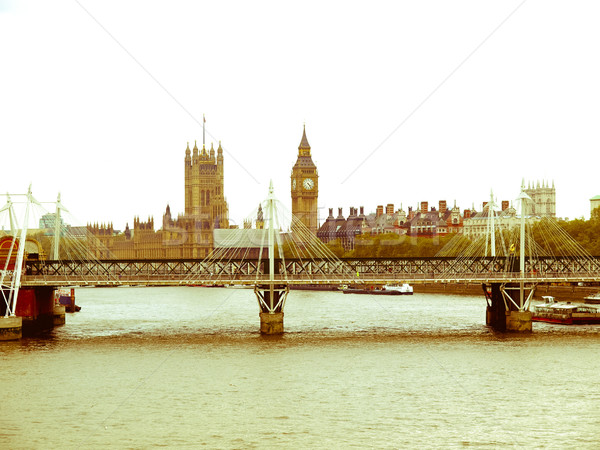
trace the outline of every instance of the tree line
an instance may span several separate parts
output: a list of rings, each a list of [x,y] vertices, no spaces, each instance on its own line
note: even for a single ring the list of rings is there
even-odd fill
[[[473,242],[464,235],[448,235],[440,237],[414,237],[392,233],[375,235],[356,235],[354,249],[346,251],[339,239],[326,243],[327,247],[339,258],[424,257],[434,257],[453,239],[452,245],[458,248],[466,248]],[[572,253],[573,243],[579,244],[585,251],[593,256],[600,257],[600,214],[594,214],[590,220],[579,219],[554,221],[550,227],[548,222],[543,220],[530,226],[529,232],[532,238],[538,245],[538,251],[556,255],[568,255]],[[511,238],[514,242],[512,251],[518,251],[518,239],[513,238],[519,234],[514,232],[504,232],[510,247]]]

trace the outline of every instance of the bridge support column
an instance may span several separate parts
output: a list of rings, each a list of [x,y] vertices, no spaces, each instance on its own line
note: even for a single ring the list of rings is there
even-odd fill
[[[65,306],[61,305],[54,305],[53,312],[53,325],[56,326],[60,326],[65,324],[66,322],[65,317],[66,313],[66,309]]]
[[[22,330],[24,336],[34,335],[41,331],[49,330],[54,327],[54,287],[45,287],[25,288],[21,288],[18,295],[18,301],[15,315],[22,319]]]
[[[531,312],[518,306],[519,304],[520,286],[516,285],[505,285],[498,283],[492,283],[490,290],[484,283],[483,288],[487,299],[486,318],[486,324],[497,331],[504,332],[532,332],[532,316]],[[533,288],[531,288],[529,299],[533,293]]]
[[[271,335],[284,333],[284,314],[283,309],[289,289],[288,285],[276,284],[271,284],[267,285],[257,285],[254,290],[258,300],[260,310],[259,314],[260,322],[260,330],[261,334]]]
[[[283,323],[284,313],[282,312],[277,313],[259,312],[260,322],[260,330],[261,334],[271,335],[284,333],[284,321]]]
[[[15,316],[10,316],[8,317],[0,317],[0,341],[19,340],[22,336],[22,318]]]
[[[529,311],[507,311],[506,320],[506,331],[513,332],[532,332],[532,313]]]

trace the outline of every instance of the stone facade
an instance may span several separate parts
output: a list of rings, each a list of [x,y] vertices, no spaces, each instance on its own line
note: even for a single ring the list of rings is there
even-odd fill
[[[529,214],[533,216],[546,217],[556,217],[556,191],[553,181],[551,187],[549,182],[543,181],[542,184],[538,181],[535,186],[530,182],[525,192],[533,201],[530,207]]]
[[[590,199],[590,217],[593,218],[597,215],[599,214],[600,210],[600,199],[600,195],[599,195]]]
[[[311,155],[311,148],[307,140],[305,128],[304,127],[302,138],[298,150],[297,160],[292,169],[291,178],[291,188],[292,212],[294,220],[298,220],[304,224],[310,231],[316,234],[318,227],[318,174],[316,166],[313,161]]]
[[[88,225],[89,245],[96,258],[138,259],[195,259],[207,257],[214,248],[213,229],[229,228],[228,205],[224,195],[224,164],[223,151],[220,142],[216,154],[212,144],[209,152],[204,145],[200,152],[196,144],[191,151],[188,143],[185,153],[184,165],[185,187],[185,212],[174,218],[171,213],[170,206],[167,205],[160,230],[155,231],[153,218],[149,217],[147,221],[140,221],[139,217],[135,217],[133,231],[127,225],[124,233],[115,233],[112,225]]]

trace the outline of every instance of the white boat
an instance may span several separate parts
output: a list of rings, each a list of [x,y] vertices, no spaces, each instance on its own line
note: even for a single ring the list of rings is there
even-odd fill
[[[413,287],[411,286],[407,283],[404,283],[400,284],[391,284],[385,285],[385,290],[392,291],[397,291],[404,295],[412,295],[413,293]]]
[[[584,298],[585,303],[592,304],[600,304],[600,292],[597,293]]]
[[[592,306],[581,304],[577,304],[569,302],[556,302],[553,296],[543,296],[544,303],[533,306],[532,316],[532,320],[535,321],[564,324],[595,324],[600,323],[600,309]]]
[[[405,283],[400,285],[396,284],[392,284],[381,286],[376,286],[372,285],[360,287],[342,285],[340,288],[344,294],[357,294],[380,295],[413,295],[413,288],[409,284]]]

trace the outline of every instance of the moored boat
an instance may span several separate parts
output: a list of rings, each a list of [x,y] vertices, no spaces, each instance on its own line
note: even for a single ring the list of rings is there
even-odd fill
[[[355,287],[350,286],[342,289],[344,294],[358,294],[381,295],[413,295],[413,287],[405,283],[401,285],[370,286],[361,288]]]
[[[584,302],[588,304],[600,304],[600,292],[597,293],[584,298]]]
[[[410,284],[406,283],[401,283],[403,284],[389,284],[385,286],[386,291],[387,290],[391,290],[398,291],[402,294],[405,295],[412,295],[413,293],[413,288]]]
[[[81,307],[75,304],[75,295],[73,287],[72,289],[59,288],[54,291],[54,301],[55,305],[60,306],[64,306],[66,312],[77,312],[81,310]]]
[[[600,323],[600,309],[592,306],[581,304],[577,304],[569,302],[556,302],[553,296],[543,296],[544,303],[533,306],[532,317],[533,321],[545,322],[563,324],[596,324]]]

